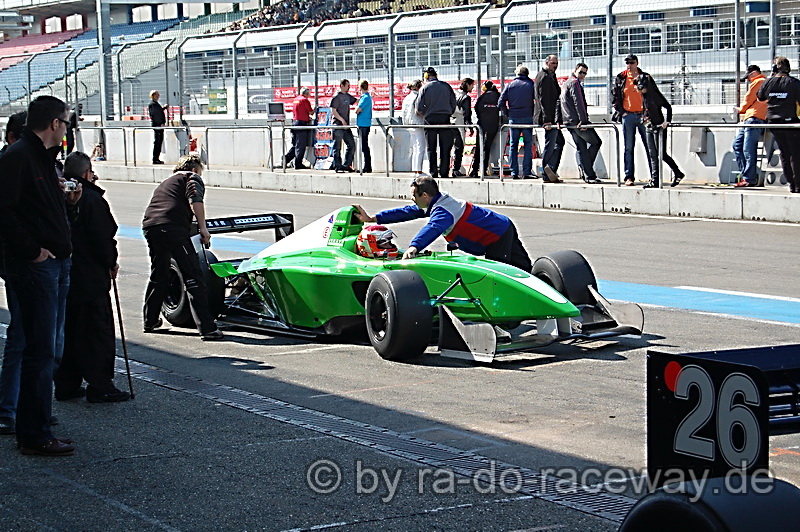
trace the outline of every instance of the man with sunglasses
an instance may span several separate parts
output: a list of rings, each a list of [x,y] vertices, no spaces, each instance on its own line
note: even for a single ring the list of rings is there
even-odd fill
[[[644,73],[638,66],[638,59],[636,55],[630,53],[625,59],[627,68],[616,76],[613,89],[612,102],[615,111],[612,120],[616,122],[621,121],[623,126],[625,186],[631,186],[635,185],[635,171],[634,152],[637,131],[641,138],[646,151],[648,161],[650,160],[646,137],[646,131],[643,121],[644,107],[641,93],[636,89],[635,81],[638,76]]]
[[[25,346],[22,353],[20,383],[15,428],[17,442],[22,453],[27,455],[68,456],[75,452],[70,440],[56,438],[51,431],[52,415],[53,374],[62,357],[66,300],[69,287],[72,246],[70,228],[67,217],[67,202],[74,204],[81,198],[82,186],[66,194],[63,180],[56,175],[55,161],[68,125],[68,108],[64,102],[52,96],[39,96],[29,104],[26,126],[19,141],[9,148],[0,161],[0,226],[2,230],[7,281],[17,296],[19,307],[12,310],[11,320],[19,320],[22,326]]]
[[[594,164],[599,152],[602,142],[596,130],[584,127],[590,123],[583,85],[585,78],[588,73],[588,66],[581,62],[577,66],[565,84],[563,94],[561,98],[561,107],[563,123],[568,126],[573,126],[569,131],[576,145],[579,166],[582,179],[588,183],[600,183],[594,168]]]
[[[518,236],[516,228],[512,221],[506,216],[486,208],[454,198],[445,192],[440,192],[438,185],[431,176],[415,177],[411,183],[411,194],[414,205],[385,210],[371,216],[359,205],[355,205],[359,212],[355,215],[363,222],[376,222],[381,225],[396,223],[422,218],[428,218],[428,222],[412,240],[401,258],[410,260],[441,236],[464,252],[514,266],[527,272],[531,271],[532,263]]]

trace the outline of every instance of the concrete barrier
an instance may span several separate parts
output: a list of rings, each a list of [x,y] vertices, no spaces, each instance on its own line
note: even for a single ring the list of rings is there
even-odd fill
[[[640,187],[619,187],[612,185],[587,185],[582,183],[544,184],[539,180],[501,180],[494,178],[483,180],[450,178],[439,180],[441,189],[451,193],[456,197],[480,204],[602,212],[648,214],[669,216],[756,220],[800,223],[800,194],[774,193],[761,188],[753,191],[733,190],[708,190],[684,187],[660,189],[644,189]],[[379,174],[338,173],[312,170],[281,172],[283,171],[215,169],[204,171],[204,179],[209,186],[365,197],[410,200],[410,185],[413,175],[394,175],[388,178]],[[96,169],[103,179],[110,180],[158,183],[171,174],[169,166],[152,166],[126,167],[112,163],[96,163]]]

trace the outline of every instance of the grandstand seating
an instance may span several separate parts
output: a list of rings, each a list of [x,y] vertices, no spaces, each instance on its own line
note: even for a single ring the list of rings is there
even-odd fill
[[[30,61],[30,91],[36,91],[51,84],[56,80],[64,77],[66,59],[66,70],[69,75],[75,70],[74,58],[78,55],[77,51],[97,45],[97,29],[91,29],[48,50],[49,53],[36,57]],[[111,34],[112,46],[119,46],[127,42],[138,42],[179,23],[178,19],[170,19],[148,22],[111,26]],[[0,87],[4,88],[5,94],[0,93],[0,106],[25,97],[28,91],[28,64],[19,63],[0,72]],[[81,69],[96,61],[97,55],[87,52],[79,55],[77,68]],[[54,90],[48,90],[45,94],[52,94]],[[0,56],[4,54],[0,50]]]
[[[135,77],[164,63],[164,39],[175,39],[167,54],[169,59],[174,59],[177,54],[177,48],[185,38],[192,36],[219,30],[232,22],[250,14],[253,10],[236,12],[218,13],[186,20],[176,24],[177,20],[156,21],[160,23],[169,23],[168,27],[159,32],[154,32],[146,38],[137,40],[136,45],[122,52],[122,62],[119,69],[123,79]],[[80,92],[81,99],[91,96],[99,92],[99,66],[96,59],[97,55],[87,52],[81,55],[79,66]],[[44,94],[65,95],[65,89],[63,75],[63,56],[61,57],[60,75],[57,79],[33,92],[32,97]],[[115,49],[127,42],[134,42],[133,38],[127,35],[124,40],[112,39]],[[0,94],[0,105],[5,105],[7,98]],[[69,67],[70,75],[74,70],[71,63]],[[96,35],[96,30],[90,30],[91,34]],[[111,26],[113,36],[115,26]],[[95,36],[91,45],[97,41]]]
[[[81,34],[85,30],[81,29],[62,32],[43,34],[30,35],[22,37],[18,37],[4,42],[0,45],[0,71],[24,60],[26,57],[8,57],[11,56],[26,54],[32,54],[48,50],[60,44]]]

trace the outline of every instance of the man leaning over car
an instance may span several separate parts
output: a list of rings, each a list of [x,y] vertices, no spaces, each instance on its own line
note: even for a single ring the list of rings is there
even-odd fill
[[[439,236],[444,236],[448,242],[453,242],[462,250],[468,253],[515,266],[527,272],[531,271],[532,263],[518,236],[517,231],[512,221],[507,217],[489,209],[456,199],[444,192],[440,192],[437,183],[431,176],[415,177],[411,184],[411,193],[414,205],[385,210],[371,216],[359,205],[354,206],[360,211],[355,215],[363,222],[376,222],[382,225],[428,217],[429,220],[412,241],[410,247],[403,253],[403,259],[412,258],[428,246]]]

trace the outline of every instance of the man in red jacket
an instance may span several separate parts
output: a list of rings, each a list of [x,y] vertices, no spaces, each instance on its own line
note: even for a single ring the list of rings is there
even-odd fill
[[[313,130],[296,130],[292,129],[292,149],[286,154],[285,159],[287,165],[293,160],[295,161],[294,166],[297,169],[304,169],[309,168],[303,164],[304,155],[307,147],[312,144],[313,134]],[[307,126],[312,125],[313,110],[309,99],[310,91],[309,87],[303,87],[295,99],[292,104],[293,116],[293,126]]]

